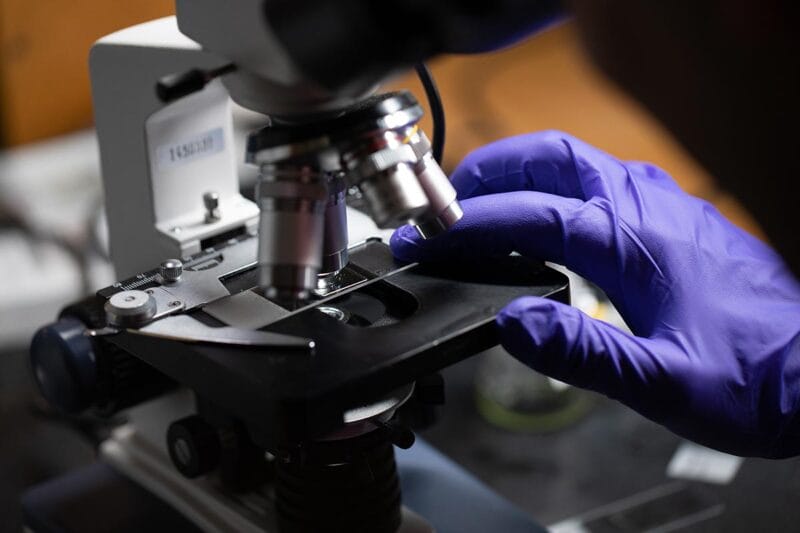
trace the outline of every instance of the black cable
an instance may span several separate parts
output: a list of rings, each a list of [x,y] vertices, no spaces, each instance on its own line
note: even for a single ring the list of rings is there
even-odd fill
[[[434,159],[441,165],[442,163],[446,133],[446,126],[444,109],[439,91],[431,72],[425,63],[418,63],[415,67],[418,76],[424,88],[430,109],[433,123],[433,129],[432,150]]]

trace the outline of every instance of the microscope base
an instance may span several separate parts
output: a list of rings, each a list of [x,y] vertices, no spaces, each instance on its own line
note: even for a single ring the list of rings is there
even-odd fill
[[[173,468],[169,458],[165,453],[140,436],[132,425],[125,425],[115,430],[110,438],[101,445],[100,456],[104,462],[168,504],[193,522],[203,531],[217,533],[254,533],[277,532],[273,488],[267,485],[262,491],[236,494],[226,491],[218,484],[209,479],[188,480]],[[411,510],[403,508],[403,524],[397,533],[433,533],[433,528]]]
[[[35,533],[75,533],[84,531],[131,533],[146,530],[164,530],[196,533],[222,530],[202,528],[162,499],[149,490],[149,486],[137,482],[105,462],[97,462],[92,465],[34,487],[24,494],[23,501],[26,528]],[[476,533],[488,531],[503,531],[509,533],[544,533],[544,529],[523,513],[421,439],[411,450],[396,452],[404,499],[407,505],[403,510],[404,524],[398,533],[418,533],[435,531],[439,533]],[[256,528],[248,530],[270,533],[275,529]],[[228,522],[226,532],[236,529]],[[247,518],[240,518],[238,524],[244,524]],[[207,515],[208,509],[199,508]]]

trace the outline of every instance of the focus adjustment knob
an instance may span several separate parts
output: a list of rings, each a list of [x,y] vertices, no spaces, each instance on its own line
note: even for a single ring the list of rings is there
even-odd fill
[[[97,372],[95,356],[90,338],[85,335],[87,329],[83,323],[73,318],[63,318],[57,322],[39,329],[33,338],[30,349],[30,361],[35,381],[41,393],[50,404],[66,413],[77,413],[87,408],[92,404],[96,390]]]
[[[167,432],[167,445],[172,462],[181,474],[188,478],[195,478],[211,472],[219,465],[221,448],[219,439],[215,428],[198,415],[193,415],[172,423]]]

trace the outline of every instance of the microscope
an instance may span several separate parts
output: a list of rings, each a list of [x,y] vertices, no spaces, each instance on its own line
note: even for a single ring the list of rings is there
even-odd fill
[[[386,78],[440,52],[475,52],[493,49],[545,25],[558,11],[554,1],[414,2],[404,6],[361,1],[176,0],[177,15],[132,27],[100,39],[92,48],[90,60],[96,124],[100,144],[111,255],[120,281],[64,309],[56,322],[39,330],[31,345],[33,375],[43,396],[61,412],[126,416],[99,446],[99,461],[203,531],[348,532],[434,531],[428,519],[403,506],[394,447],[411,448],[415,430],[433,423],[444,393],[439,370],[495,345],[494,314],[516,296],[533,295],[569,301],[567,278],[537,262],[515,256],[478,259],[469,264],[400,264],[378,237],[352,242],[347,229],[353,198],[381,229],[412,223],[423,238],[437,238],[463,216],[454,190],[438,163],[442,145],[435,132],[433,144],[419,126],[424,109],[410,92],[378,93],[377,88]],[[231,102],[264,115],[265,126],[249,134],[245,154],[235,153]],[[241,194],[236,167],[242,157],[260,171],[253,200]],[[46,530],[37,505],[25,503],[30,530]],[[141,523],[164,526],[155,515]]]

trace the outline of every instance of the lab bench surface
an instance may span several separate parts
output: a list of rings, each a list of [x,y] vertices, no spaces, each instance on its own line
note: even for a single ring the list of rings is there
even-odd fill
[[[422,435],[426,440],[546,526],[558,524],[557,533],[603,533],[645,531],[718,532],[759,531],[800,531],[800,510],[796,503],[800,488],[800,458],[773,460],[746,458],[729,484],[718,484],[667,478],[667,468],[676,451],[685,442],[669,431],[616,402],[595,394],[595,406],[585,419],[561,431],[542,435],[512,433],[493,427],[480,417],[474,406],[473,377],[480,358],[473,358],[445,371],[447,401],[440,422]]]

